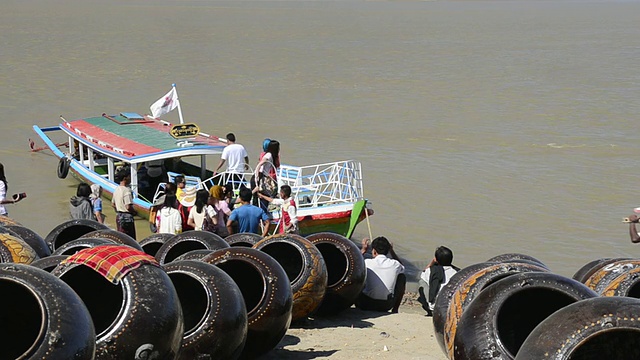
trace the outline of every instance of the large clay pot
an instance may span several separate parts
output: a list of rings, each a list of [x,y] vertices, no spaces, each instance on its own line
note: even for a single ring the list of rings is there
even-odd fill
[[[25,241],[18,237],[7,233],[0,233],[0,263],[16,263],[29,264],[39,258],[34,249],[29,246]]]
[[[586,264],[582,267],[574,274],[572,278],[578,281],[583,283],[594,273],[604,267],[612,263],[622,260],[627,260],[630,258],[600,258],[602,259],[597,259],[590,262]]]
[[[640,300],[626,297],[598,297],[580,301],[567,306],[553,313],[533,329],[520,348],[515,358],[517,360],[617,360],[640,359],[640,322],[637,317],[640,312]]]
[[[268,254],[255,249],[243,247],[230,247],[230,248],[218,250],[201,260],[217,266],[231,276],[242,292],[247,310],[248,322],[248,331],[246,344],[241,357],[250,358],[258,356],[267,352],[274,348],[284,336],[291,323],[292,295],[290,284],[286,273],[280,264]]]
[[[53,253],[58,247],[59,247],[70,241],[75,240],[88,233],[96,230],[105,229],[109,229],[106,225],[98,223],[97,221],[82,219],[76,219],[63,222],[50,231],[48,235],[45,238],[45,242]]]
[[[15,225],[21,225],[20,223],[13,219],[9,217],[4,215],[0,215],[0,226]]]
[[[0,320],[0,334],[2,346],[0,355],[2,359],[93,360],[95,352],[95,333],[90,314],[76,293],[62,281],[43,270],[23,264],[0,264]]]
[[[235,233],[237,234],[232,234],[226,237],[225,240],[230,246],[235,246],[252,247],[264,238],[260,235],[252,233]]]
[[[46,257],[35,260],[29,265],[35,267],[48,272],[52,272],[58,265],[68,257],[67,255],[51,255]]]
[[[597,297],[596,293],[578,281],[555,274],[542,272],[526,272],[506,277],[485,288],[469,305],[460,319],[454,341],[454,359],[459,360],[478,360],[513,359],[524,341],[534,328],[555,311],[581,300]]]
[[[636,298],[640,298],[640,268],[635,268],[621,274],[617,277],[608,282],[607,286],[603,288],[599,295],[603,296],[619,296]]]
[[[145,253],[155,257],[158,251],[166,241],[174,237],[174,234],[160,233],[156,233],[147,237],[139,242],[140,245]]]
[[[453,346],[459,320],[467,306],[484,288],[501,279],[521,272],[547,272],[547,269],[541,266],[527,261],[528,262],[482,263],[472,265],[457,272],[440,291],[436,298],[433,316],[434,333],[439,344],[449,358],[453,360]]]
[[[358,247],[349,239],[339,234],[327,232],[322,232],[309,235],[306,237],[321,253],[326,265],[328,276],[327,287],[323,301],[317,311],[318,314],[334,314],[348,308],[354,303],[364,286],[366,278],[366,268],[364,260]]]
[[[212,253],[217,250],[203,249],[199,249],[195,250],[192,250],[185,253],[179,256],[172,261],[194,260],[200,260],[206,256]]]
[[[92,238],[107,239],[112,241],[115,243],[129,246],[139,250],[144,251],[143,250],[139,243],[134,239],[130,236],[124,233],[111,229],[102,229],[100,230],[93,231],[83,235],[79,238]]]
[[[526,254],[516,253],[507,253],[505,254],[497,255],[485,261],[488,262],[517,262],[521,260],[531,262],[539,265],[543,267],[548,269],[548,267],[542,262],[536,258]]]
[[[49,248],[43,238],[32,230],[23,226],[17,225],[7,225],[4,227],[14,232],[22,239],[32,248],[33,248],[39,257],[42,258],[51,255],[51,252]]]
[[[155,257],[160,264],[165,264],[174,260],[179,256],[190,251],[200,249],[216,250],[230,247],[228,243],[218,235],[207,231],[199,231],[191,230],[174,236],[163,244],[157,252]]]
[[[117,245],[107,245],[85,249],[70,256],[51,272],[70,286],[80,297],[91,314],[96,332],[96,359],[173,359],[178,355],[183,333],[183,318],[178,296],[170,278],[153,257],[145,253],[127,246]]]
[[[596,293],[601,294],[604,289],[608,287],[611,281],[623,274],[629,271],[640,267],[640,260],[636,259],[629,259],[625,260],[618,260],[600,268],[588,277],[584,284],[595,291]]]
[[[90,248],[98,246],[111,245],[119,245],[111,240],[104,238],[78,238],[80,239],[73,240],[62,245],[55,250],[51,255],[62,255],[67,256],[72,255],[84,249]]]
[[[184,318],[184,333],[180,355],[180,359],[188,360],[205,358],[210,359],[237,359],[243,350],[247,335],[247,310],[240,290],[232,278],[216,266],[201,261],[187,260],[181,261],[175,260],[163,267],[171,279],[180,299]]]
[[[293,296],[292,321],[305,319],[319,307],[325,295],[327,284],[327,269],[321,253],[313,244],[302,236],[291,234],[279,234],[266,237],[255,245],[254,248],[266,253],[273,257],[284,269],[289,279]]]

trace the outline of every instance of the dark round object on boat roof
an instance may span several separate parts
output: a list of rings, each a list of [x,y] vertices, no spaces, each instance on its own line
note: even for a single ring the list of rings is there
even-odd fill
[[[130,236],[124,233],[111,229],[102,229],[100,230],[93,231],[83,235],[79,238],[99,238],[111,240],[116,243],[129,246],[141,251],[143,250],[139,243],[134,239]]]
[[[2,350],[0,356],[4,359],[46,359],[59,360],[66,359],[89,360],[94,359],[95,347],[95,334],[91,316],[80,298],[68,285],[49,273],[35,267],[21,264],[0,264],[0,317],[2,321]]]
[[[256,249],[241,247],[232,247],[215,251],[201,260],[217,266],[228,274],[239,287],[246,305],[248,320],[248,327],[247,340],[241,358],[254,358],[271,350],[282,340],[291,323],[291,314],[293,298],[291,288],[285,271],[279,263],[269,255]]]
[[[34,249],[29,246],[24,240],[17,236],[12,235],[8,233],[0,233],[0,263],[13,263],[30,264],[35,260],[39,258]]]
[[[143,239],[139,243],[145,253],[155,257],[158,251],[167,240],[173,238],[174,234],[160,233],[155,233]]]
[[[625,260],[619,260],[611,263],[606,266],[602,267],[596,271],[584,282],[586,286],[592,289],[598,294],[602,294],[603,290],[608,287],[611,282],[612,281],[621,275],[632,270],[640,267],[640,259],[627,259]]]
[[[75,240],[68,242],[64,244],[55,250],[51,255],[60,255],[69,256],[74,254],[84,249],[105,245],[120,245],[113,241],[105,238],[80,238]]]
[[[542,262],[536,258],[529,255],[517,253],[507,253],[505,254],[498,255],[487,260],[486,262],[511,262],[521,260],[529,261],[533,263],[538,264],[548,269],[548,267]]]
[[[608,284],[600,293],[601,296],[617,296],[637,298],[640,299],[640,268],[634,268],[625,272],[624,272],[617,277],[611,280]]]
[[[581,300],[597,297],[596,293],[578,281],[548,272],[526,272],[506,277],[488,286],[469,304],[459,321],[454,341],[454,359],[459,360],[478,360],[513,359],[518,352],[522,344],[537,325],[557,310]]]
[[[306,237],[321,253],[326,265],[328,277],[327,286],[324,298],[316,313],[326,315],[335,314],[350,307],[354,303],[364,286],[366,278],[366,268],[363,257],[358,247],[349,239],[339,234],[328,232],[322,232],[313,234]]]
[[[604,267],[615,262],[622,260],[628,260],[631,258],[600,258],[602,259],[597,259],[590,262],[586,264],[582,267],[574,274],[572,278],[583,283],[594,273]]]
[[[499,280],[512,275],[525,272],[549,272],[545,267],[527,261],[519,262],[504,262],[500,263],[490,262],[476,264],[458,271],[440,291],[436,298],[433,316],[433,321],[435,336],[440,345],[449,358],[453,359],[454,341],[458,324],[460,318],[468,306],[478,295],[483,289]]]
[[[75,219],[66,221],[53,228],[45,238],[45,242],[53,253],[59,247],[70,241],[75,240],[88,233],[97,230],[104,229],[108,229],[107,225],[101,224],[96,221],[84,219]]]
[[[170,278],[153,257],[141,251],[122,245],[109,245],[85,249],[71,256],[54,269],[52,273],[71,287],[81,298],[92,317],[96,334],[96,359],[174,359],[178,354],[183,333],[183,318],[178,296]]]
[[[35,260],[29,265],[41,269],[48,272],[52,272],[58,265],[68,257],[68,255],[51,255],[46,257]]]
[[[4,227],[8,229],[19,235],[28,245],[32,247],[41,258],[51,255],[51,251],[43,238],[32,230],[23,226],[19,225],[7,225]]]
[[[264,238],[260,235],[252,233],[235,233],[237,234],[232,234],[226,237],[225,240],[231,247],[235,246],[252,247]]]
[[[57,176],[61,179],[63,179],[67,177],[69,171],[70,165],[71,160],[65,156],[64,156],[60,158],[57,169]]]
[[[164,269],[171,279],[179,297],[184,319],[184,331],[179,359],[188,360],[205,358],[210,359],[237,359],[243,350],[247,336],[247,310],[240,290],[232,278],[216,266],[200,261],[189,260],[179,261],[177,259],[168,264],[164,265]]]
[[[218,235],[210,232],[193,230],[175,235],[164,243],[157,252],[155,256],[156,260],[161,264],[169,263],[174,260],[179,256],[190,251],[200,249],[216,250],[230,247],[228,243]]]
[[[292,321],[304,319],[315,312],[320,305],[325,295],[327,284],[327,269],[321,253],[310,241],[301,236],[293,234],[278,234],[266,237],[256,244],[254,248],[266,253],[273,257],[284,269],[289,280],[293,296]]]
[[[21,225],[20,223],[13,219],[5,215],[0,215],[0,224],[1,226],[14,225]]]
[[[595,297],[571,304],[553,313],[537,326],[533,330],[523,343],[514,360],[598,360],[602,359],[615,360],[640,359],[640,322],[637,317],[640,312],[640,300],[626,297]]]
[[[194,260],[200,260],[206,256],[217,250],[207,249],[198,249],[196,250],[192,250],[185,253],[179,256],[172,261]]]

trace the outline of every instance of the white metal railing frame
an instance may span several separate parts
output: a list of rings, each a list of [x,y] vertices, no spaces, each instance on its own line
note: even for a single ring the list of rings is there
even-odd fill
[[[363,198],[363,188],[361,164],[353,160],[341,161],[300,167],[282,164],[278,170],[278,186],[289,185],[292,189],[292,196],[298,204],[298,208],[316,207],[320,206],[355,202]]]

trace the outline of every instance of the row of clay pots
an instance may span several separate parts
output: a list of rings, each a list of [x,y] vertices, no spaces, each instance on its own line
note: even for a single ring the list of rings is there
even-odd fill
[[[223,239],[212,233],[192,231],[177,235],[154,234],[138,243],[126,235],[89,220],[71,220],[56,227],[44,239],[21,225],[0,217],[0,262],[31,264],[28,268],[51,273],[58,288],[64,288],[60,280],[80,298],[90,316],[94,333],[95,358],[149,358],[155,356],[186,359],[208,356],[216,358],[252,358],[271,350],[284,336],[292,320],[301,320],[314,313],[335,313],[351,306],[364,285],[366,270],[358,248],[349,240],[339,235],[330,233],[315,234],[306,239],[296,235],[280,235],[264,238],[251,234],[239,234]],[[69,260],[75,257],[86,258],[91,251],[107,248],[111,252],[122,245],[153,260],[157,266],[139,266],[120,279],[120,286],[116,286],[86,264]],[[164,326],[173,322],[149,309],[160,309],[176,319],[179,328],[155,330],[144,316],[161,319]],[[159,341],[137,336],[135,332],[141,329],[168,337]],[[29,243],[7,227],[18,227],[29,239]],[[178,312],[172,305],[182,304]],[[38,348],[34,342],[29,348]]]
[[[599,261],[588,264],[571,279],[552,273],[543,263],[532,257],[520,254],[505,254],[462,269],[451,278],[438,294],[433,315],[433,324],[437,341],[448,358],[453,360],[514,359],[520,360],[547,359],[565,360],[574,359],[623,359],[638,358],[639,352],[632,340],[640,340],[640,318],[634,319],[631,314],[640,312],[640,300],[628,298],[602,298],[595,290],[596,279],[605,279],[612,268],[623,268],[622,264],[606,267],[613,262]],[[591,286],[584,285],[589,281],[593,282]],[[627,268],[632,268],[627,260]]]

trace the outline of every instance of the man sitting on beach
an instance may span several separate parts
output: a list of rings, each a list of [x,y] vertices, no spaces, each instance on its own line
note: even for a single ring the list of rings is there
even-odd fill
[[[367,269],[367,273],[365,285],[355,304],[359,309],[386,312],[390,310],[393,313],[397,313],[405,291],[406,283],[406,277],[404,273],[404,267],[395,253],[391,244],[386,238],[381,236],[374,239],[371,243],[373,259],[365,259],[365,265]],[[362,247],[361,251],[363,255],[367,252],[369,245],[368,238],[362,239]]]
[[[453,255],[452,251],[448,248],[440,245],[435,251],[435,256],[422,273],[418,282],[419,288],[418,287],[419,296],[417,300],[422,304],[422,308],[426,311],[428,316],[432,316],[436,297],[441,288],[446,285],[452,276],[459,271],[458,267],[452,265]]]

